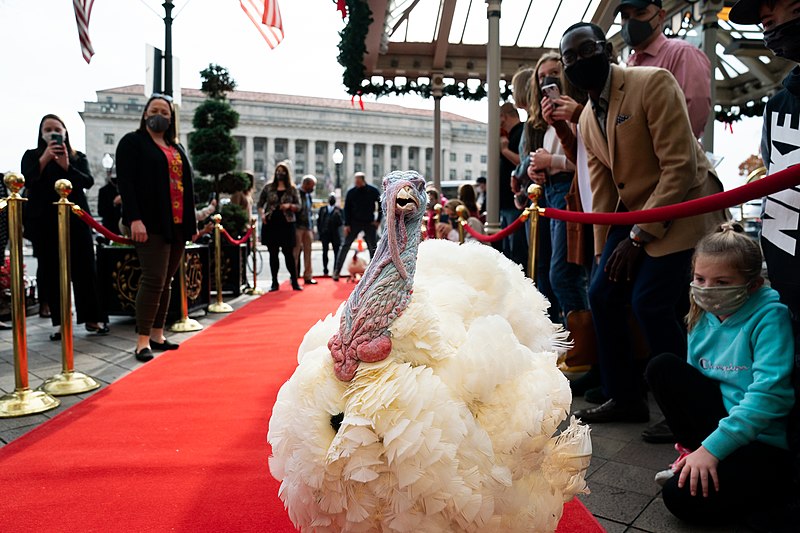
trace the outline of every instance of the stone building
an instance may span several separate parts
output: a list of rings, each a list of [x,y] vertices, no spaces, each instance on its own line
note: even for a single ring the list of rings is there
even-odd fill
[[[292,160],[296,180],[304,174],[314,174],[318,180],[317,194],[321,196],[333,190],[337,173],[332,158],[335,148],[339,149],[344,157],[340,168],[342,190],[352,186],[354,172],[364,172],[369,182],[379,185],[383,174],[396,169],[414,169],[432,180],[433,142],[433,111],[380,103],[366,103],[363,111],[355,101],[239,91],[228,94],[228,100],[240,115],[239,125],[232,133],[239,145],[238,170],[252,170],[259,181],[258,188],[270,177],[277,161]],[[97,102],[87,102],[81,115],[85,123],[86,153],[94,174],[98,178],[107,174],[101,163],[106,152],[113,157],[120,137],[137,128],[146,100],[142,84],[97,91]],[[442,180],[473,180],[486,174],[486,124],[454,114],[442,112]],[[187,148],[194,110],[206,97],[200,90],[182,89],[179,138]]]

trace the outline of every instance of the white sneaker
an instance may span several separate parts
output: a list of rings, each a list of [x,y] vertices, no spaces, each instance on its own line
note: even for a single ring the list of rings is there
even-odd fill
[[[655,481],[658,485],[663,487],[669,479],[675,476],[675,472],[670,468],[658,472],[655,476]]]

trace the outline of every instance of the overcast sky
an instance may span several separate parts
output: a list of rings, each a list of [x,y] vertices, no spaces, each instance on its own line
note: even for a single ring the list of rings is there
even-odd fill
[[[86,101],[96,101],[96,91],[113,87],[145,83],[145,44],[151,44],[163,49],[164,30],[162,0],[95,0],[89,30],[95,53],[90,64],[86,64],[81,55],[72,3],[66,0],[0,0],[0,34],[3,40],[0,61],[0,93],[3,108],[0,125],[0,171],[18,170],[23,151],[36,145],[38,120],[46,113],[56,113],[65,120],[75,149],[84,150],[84,124],[78,114]],[[180,60],[180,81],[183,87],[200,88],[199,72],[212,62],[228,69],[242,90],[349,99],[341,81],[342,68],[337,62],[339,31],[345,26],[332,0],[284,0],[279,2],[284,22],[285,39],[276,49],[270,50],[235,0],[174,0],[176,17],[173,27],[173,52]],[[727,157],[720,169],[727,187],[737,184],[736,168],[746,156],[757,151],[760,132],[759,119],[734,124],[734,136],[717,124],[716,152]],[[442,109],[482,121],[487,121],[486,103],[465,102],[452,97],[443,99]],[[433,102],[412,96],[382,98],[381,102],[432,109]],[[364,98],[365,106],[372,100]]]

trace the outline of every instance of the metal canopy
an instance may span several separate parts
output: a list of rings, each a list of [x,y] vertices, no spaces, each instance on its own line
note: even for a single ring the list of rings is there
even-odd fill
[[[440,73],[445,83],[466,82],[471,88],[487,81],[487,13],[485,0],[367,0],[374,20],[365,39],[366,51],[364,58],[366,79],[429,78]],[[501,55],[500,78],[508,83],[519,67],[533,65],[544,52],[556,49],[565,29],[577,21],[593,22],[605,29],[622,56],[628,55],[619,34],[620,27],[614,13],[619,0],[501,0],[500,37]],[[715,74],[716,84],[715,104],[726,106],[742,106],[761,99],[775,90],[793,65],[775,57],[762,45],[760,28],[756,26],[738,26],[728,22],[723,7],[718,22]],[[702,39],[702,10],[707,1],[665,0],[664,7],[668,14],[666,31],[699,45]],[[735,0],[725,0],[724,8],[730,8]]]

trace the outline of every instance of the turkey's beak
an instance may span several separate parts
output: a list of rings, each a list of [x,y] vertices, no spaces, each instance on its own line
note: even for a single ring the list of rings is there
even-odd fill
[[[413,192],[412,186],[404,186],[398,191],[396,199],[396,208],[401,211],[405,212],[412,211],[419,207],[419,203]]]

